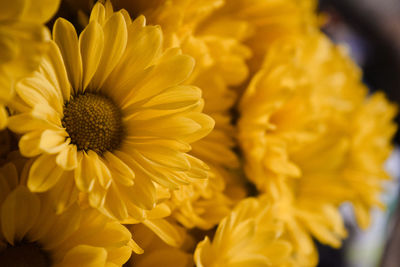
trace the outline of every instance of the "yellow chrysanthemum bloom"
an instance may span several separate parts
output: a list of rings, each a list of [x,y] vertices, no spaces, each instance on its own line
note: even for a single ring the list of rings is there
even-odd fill
[[[292,266],[291,251],[291,244],[283,237],[284,233],[284,225],[276,218],[275,209],[266,196],[257,199],[249,198],[241,201],[229,215],[221,221],[217,229],[212,242],[207,237],[198,244],[194,254],[196,266],[200,267],[244,266]]]
[[[7,123],[7,112],[5,106],[7,102],[11,99],[14,93],[14,85],[17,80],[25,76],[37,68],[42,54],[45,50],[46,46],[45,42],[47,38],[48,34],[43,24],[52,17],[58,8],[60,0],[49,1],[41,0],[37,1],[27,0],[21,0],[12,2],[5,0],[1,0],[0,3],[0,129],[4,128]]]
[[[199,227],[205,229],[213,227],[230,211],[233,202],[230,198],[244,195],[243,191],[229,170],[239,167],[238,160],[233,150],[236,144],[234,139],[235,131],[232,125],[232,116],[230,111],[236,100],[236,95],[230,87],[240,85],[246,78],[248,73],[245,61],[250,55],[250,51],[240,43],[248,35],[246,22],[229,18],[213,16],[224,5],[224,1],[218,0],[197,1],[193,0],[157,0],[153,1],[114,1],[117,6],[125,8],[134,15],[145,14],[150,24],[158,24],[162,27],[166,41],[164,42],[165,47],[181,47],[184,53],[192,56],[197,60],[193,75],[187,82],[198,86],[202,89],[205,102],[204,112],[213,118],[216,123],[214,130],[206,137],[199,141],[192,144],[191,154],[202,160],[210,166],[212,175],[208,181],[196,181],[187,186],[181,186],[178,191],[171,192],[172,197],[169,203],[173,211],[172,216],[187,227]],[[227,192],[227,182],[230,188],[235,188],[234,193]]]
[[[9,163],[0,168],[0,224],[0,266],[55,266],[59,267],[82,266],[88,267],[109,266],[122,266],[129,258],[133,249],[140,251],[132,240],[130,232],[116,221],[112,221],[94,209],[81,210],[77,204],[71,206],[62,215],[56,215],[49,200],[44,194],[40,196],[31,192],[24,186],[19,184],[19,178],[15,166]]]
[[[383,169],[384,163],[390,155],[393,148],[391,141],[397,129],[394,119],[397,113],[397,107],[387,101],[383,93],[377,93],[366,99],[360,108],[353,113],[351,122],[349,126],[349,131],[351,136],[348,155],[346,159],[346,166],[343,172],[343,177],[347,186],[351,189],[352,193],[350,201],[353,205],[357,221],[361,228],[365,229],[370,225],[371,217],[370,211],[372,207],[384,207],[380,195],[383,189],[383,182],[391,177]]]
[[[299,265],[316,265],[317,256],[312,236],[321,242],[336,247],[341,246],[341,239],[347,235],[337,206],[344,201],[351,200],[357,206],[360,202],[369,209],[380,188],[380,178],[376,177],[382,174],[383,162],[388,155],[390,138],[394,131],[394,127],[390,122],[393,116],[393,107],[388,106],[384,101],[373,100],[377,108],[371,109],[372,104],[365,104],[367,91],[361,82],[361,73],[341,47],[335,47],[323,34],[310,34],[302,37],[286,38],[272,45],[265,59],[262,69],[255,75],[245,93],[240,105],[241,115],[239,123],[241,148],[245,156],[245,170],[248,177],[256,185],[259,190],[273,196],[279,208],[280,217],[286,224],[288,234],[293,241],[296,259]],[[366,116],[378,116],[387,110],[387,115],[381,124],[367,120]],[[368,140],[363,138],[369,138],[373,145],[361,148]],[[377,114],[371,115],[378,110]]]
[[[132,234],[139,246],[143,249],[143,253],[139,255],[133,254],[125,266],[128,267],[146,267],[153,266],[176,267],[189,267],[194,266],[193,255],[189,253],[183,248],[178,248],[170,246],[165,243],[151,231],[148,228],[141,224],[137,224],[139,225],[134,225],[131,229]],[[189,246],[193,242],[189,242],[183,246]]]
[[[214,124],[213,120],[201,112],[203,105],[201,90],[196,87],[182,84],[190,75],[194,64],[193,58],[181,54],[179,49],[162,50],[162,32],[159,26],[145,26],[144,16],[132,21],[126,11],[113,12],[112,7],[106,8],[98,2],[94,7],[88,24],[78,38],[72,24],[61,18],[54,23],[53,36],[48,55],[43,59],[39,71],[17,84],[17,98],[12,105],[17,114],[10,118],[10,129],[22,135],[19,145],[22,154],[27,157],[36,157],[30,170],[27,184],[30,191],[39,192],[54,190],[61,193],[54,199],[58,212],[76,200],[77,191],[85,194],[91,206],[116,219],[123,220],[130,216],[139,219],[143,214],[142,209],[151,210],[156,204],[155,182],[165,187],[173,189],[194,179],[208,178],[208,167],[201,161],[186,153],[191,150],[190,143],[199,140],[210,132]]]

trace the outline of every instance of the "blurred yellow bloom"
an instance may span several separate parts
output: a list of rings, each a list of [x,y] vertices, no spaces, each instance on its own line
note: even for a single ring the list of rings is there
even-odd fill
[[[43,25],[47,21],[52,17],[58,8],[59,0],[50,1],[46,0],[33,1],[31,0],[22,0],[14,1],[0,0],[0,129],[5,128],[7,121],[7,112],[4,105],[11,99],[14,93],[14,83],[34,70],[35,70],[39,63],[42,53],[44,53],[46,46],[45,42],[48,40],[48,33]]]
[[[349,126],[350,143],[347,157],[345,158],[346,164],[342,174],[346,184],[352,191],[352,196],[350,200],[354,207],[355,214],[360,227],[365,230],[370,224],[371,216],[370,211],[372,207],[385,207],[381,201],[381,193],[383,189],[383,182],[391,177],[384,171],[383,166],[390,154],[393,148],[391,141],[397,129],[394,119],[397,113],[397,107],[388,101],[383,93],[376,93],[366,99],[362,106],[351,115],[352,119]]]
[[[241,201],[229,215],[221,221],[212,241],[207,237],[197,245],[195,252],[195,258],[196,266],[200,267],[247,266],[292,266],[291,251],[291,244],[284,237],[284,226],[280,220],[276,217],[275,208],[266,196],[257,199],[249,198]]]
[[[45,195],[37,195],[31,192],[24,186],[19,184],[19,178],[15,166],[9,163],[0,168],[0,201],[1,209],[0,220],[1,224],[0,233],[0,262],[2,266],[57,266],[61,267],[80,266],[122,266],[129,258],[133,249],[140,252],[136,244],[132,241],[130,232],[122,225],[105,217],[94,209],[81,210],[76,204],[71,206],[61,215],[56,215],[49,200]]]
[[[271,46],[261,70],[255,75],[245,93],[240,105],[241,117],[239,122],[241,147],[245,155],[246,164],[245,168],[248,178],[255,183],[258,189],[273,196],[280,210],[280,217],[286,224],[289,235],[294,242],[299,264],[315,265],[317,256],[311,235],[323,243],[338,247],[346,234],[337,206],[346,200],[352,200],[356,207],[360,207],[361,217],[367,217],[368,210],[373,204],[377,204],[375,197],[380,192],[384,161],[390,151],[389,142],[396,128],[391,122],[395,110],[378,95],[374,96],[365,103],[366,89],[361,82],[361,73],[342,48],[334,46],[326,37],[319,33],[282,39]],[[378,122],[378,117],[383,115],[385,119]]]
[[[143,209],[150,210],[155,207],[157,197],[154,183],[175,190],[180,184],[188,184],[193,179],[203,179],[208,177],[208,167],[201,161],[186,153],[191,150],[190,143],[199,140],[210,132],[214,124],[213,120],[201,112],[203,105],[201,90],[194,86],[181,84],[190,76],[194,63],[191,57],[184,55],[176,48],[164,50],[162,46],[162,32],[159,26],[145,26],[144,16],[132,21],[125,10],[114,13],[110,2],[95,4],[90,17],[90,22],[78,37],[72,24],[61,18],[55,22],[49,52],[41,63],[40,69],[17,85],[17,99],[12,105],[16,112],[9,122],[10,129],[23,135],[19,143],[21,153],[27,157],[35,157],[27,183],[29,190],[36,192],[52,191],[58,213],[75,201],[79,191],[87,196],[89,204],[111,217],[120,220],[130,217],[140,220],[143,215]]]

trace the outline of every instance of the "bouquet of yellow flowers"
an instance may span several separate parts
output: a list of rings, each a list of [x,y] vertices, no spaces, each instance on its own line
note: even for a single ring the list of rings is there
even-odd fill
[[[63,18],[52,20],[52,30],[43,25],[55,15],[60,3],[55,0],[0,0],[0,204],[0,266],[71,266],[75,267],[158,266],[238,267],[243,266],[316,266],[319,260],[314,240],[338,248],[347,233],[338,207],[346,201],[352,204],[359,226],[364,229],[370,225],[370,207],[383,206],[379,198],[384,180],[390,179],[382,165],[392,151],[391,140],[397,128],[393,120],[397,109],[380,92],[370,95],[362,82],[360,69],[353,63],[344,47],[333,43],[320,30],[320,21],[314,0],[132,0],[88,2],[90,13],[77,9],[74,24]]]

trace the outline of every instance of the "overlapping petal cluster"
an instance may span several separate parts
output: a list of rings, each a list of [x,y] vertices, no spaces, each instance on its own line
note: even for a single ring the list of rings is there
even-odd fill
[[[53,16],[57,9],[60,1],[59,0],[51,1],[43,1],[21,0],[15,1],[11,4],[6,0],[0,1],[0,130],[6,126],[8,113],[5,106],[13,96],[15,83],[20,79],[36,69],[42,55],[46,49],[46,41],[48,38],[48,30],[42,25],[46,22]]]
[[[197,266],[201,267],[214,266],[292,266],[291,252],[292,248],[290,243],[285,238],[285,233],[282,221],[278,219],[275,207],[269,202],[268,197],[257,198],[259,199],[248,198],[239,203],[229,215],[221,221],[217,229],[212,242],[207,237],[198,244],[194,255]]]
[[[367,97],[367,91],[361,82],[360,71],[351,61],[343,48],[335,46],[322,34],[316,33],[283,40],[271,45],[262,67],[254,77],[241,100],[241,116],[239,124],[241,145],[245,156],[246,164],[245,169],[248,176],[255,184],[260,191],[274,197],[280,207],[282,219],[285,221],[297,251],[305,253],[298,259],[315,265],[317,257],[312,236],[321,242],[335,247],[339,246],[346,233],[338,207],[342,202],[349,201],[354,203],[359,221],[365,228],[368,216],[365,211],[378,203],[379,181],[387,176],[383,170],[384,158],[388,157],[390,149],[390,141],[396,129],[391,121],[396,109],[379,94]],[[373,117],[381,113],[377,111],[378,105],[386,117],[377,128]],[[371,123],[371,126],[360,125],[360,117],[371,115],[374,111],[374,115],[363,123]],[[373,148],[365,144],[359,145],[367,134]],[[370,170],[365,166],[372,156],[374,160]],[[355,187],[368,184],[361,189]],[[379,138],[380,148],[377,147]]]

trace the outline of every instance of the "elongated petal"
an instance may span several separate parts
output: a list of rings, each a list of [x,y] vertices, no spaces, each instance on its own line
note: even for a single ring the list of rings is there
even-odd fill
[[[54,186],[59,180],[64,171],[63,169],[56,164],[54,155],[43,154],[36,159],[32,165],[30,170],[27,184],[29,189],[34,192],[44,192],[48,190]]]
[[[75,91],[81,90],[82,70],[82,64],[77,35],[73,25],[65,19],[60,18],[56,20],[53,29],[53,39],[57,44],[61,52],[66,68],[68,75],[69,80]]]
[[[57,164],[65,170],[72,170],[76,168],[78,164],[77,152],[77,148],[74,144],[69,144],[57,155],[56,160]]]
[[[97,90],[103,85],[103,83],[108,76],[121,58],[125,50],[127,42],[127,30],[125,22],[123,15],[119,12],[112,15],[106,22],[103,28],[104,34],[104,45],[103,54],[101,55],[101,59],[96,72],[89,86],[90,89]]]
[[[95,21],[89,22],[89,24],[80,35],[79,40],[80,51],[82,56],[83,78],[82,84],[82,88],[84,91],[98,68],[103,51],[104,43],[104,36],[102,27]]]
[[[75,177],[76,187],[83,192],[90,192],[92,189],[94,184],[95,178],[95,172],[93,163],[93,159],[85,152],[80,152],[78,155],[78,166],[75,170]]]
[[[105,266],[107,257],[107,252],[105,248],[89,246],[87,245],[80,245],[73,248],[67,252],[62,262],[57,266],[64,267],[70,266],[81,267],[92,267]]]
[[[131,186],[135,183],[134,182],[135,175],[131,168],[125,164],[122,160],[117,157],[112,153],[105,153],[105,159],[108,161],[109,165],[112,169],[112,176],[115,181],[125,186]]]
[[[2,231],[7,242],[13,245],[15,241],[20,241],[24,236],[30,229],[35,222],[39,212],[40,207],[40,203],[38,197],[30,192],[26,187],[20,186],[11,193],[3,203],[1,209],[1,223]]]

